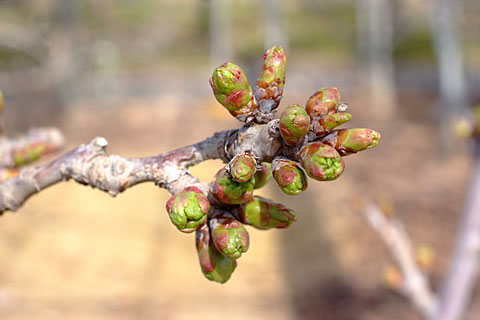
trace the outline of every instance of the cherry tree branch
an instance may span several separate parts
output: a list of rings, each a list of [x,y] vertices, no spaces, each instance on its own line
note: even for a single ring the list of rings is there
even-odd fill
[[[247,126],[237,129],[218,132],[203,141],[165,153],[146,158],[126,158],[116,155],[108,155],[106,151],[107,140],[101,137],[97,137],[87,144],[78,147],[58,158],[40,166],[24,168],[16,178],[8,179],[0,183],[0,212],[11,210],[18,210],[29,197],[54,184],[65,180],[72,179],[78,183],[91,186],[107,192],[114,196],[128,188],[142,182],[151,181],[173,194],[178,193],[188,186],[194,185],[206,192],[208,187],[188,172],[188,168],[209,159],[221,159],[226,163],[237,154],[244,152],[250,152],[258,161],[271,161],[282,145],[279,133],[278,120],[274,120],[265,125]]]
[[[412,245],[403,225],[400,220],[393,216],[388,216],[381,211],[376,205],[368,204],[363,211],[365,219],[380,238],[398,265],[405,280],[401,291],[412,303],[425,319],[430,319],[435,310],[436,298],[430,287],[429,282],[416,263]]]
[[[470,302],[473,291],[477,282],[478,267],[480,255],[480,158],[477,154],[475,167],[460,226],[458,233],[455,249],[451,261],[449,270],[441,287],[435,314],[432,315],[431,320],[459,320]],[[478,151],[478,142],[475,143]]]
[[[405,285],[402,289],[402,293],[406,295],[425,319],[434,320],[457,320],[461,318],[467,308],[477,281],[480,253],[480,157],[477,156],[475,168],[457,236],[456,246],[450,262],[450,267],[444,279],[437,297],[432,293],[427,279],[415,263],[413,252],[410,241],[400,221],[394,217],[388,217],[377,207],[370,204],[363,211],[366,220],[383,241],[387,248],[398,264],[405,279]]]

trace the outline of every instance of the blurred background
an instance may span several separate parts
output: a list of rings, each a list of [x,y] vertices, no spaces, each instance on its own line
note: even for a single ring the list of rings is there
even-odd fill
[[[264,50],[274,44],[286,47],[288,57],[287,78],[280,110],[293,103],[303,104],[318,88],[337,85],[353,116],[352,127],[372,127],[383,135],[377,148],[346,158],[346,172],[335,182],[311,183],[306,193],[288,198],[271,182],[258,193],[296,209],[298,221],[287,230],[250,231],[251,248],[241,259],[230,281],[223,285],[207,281],[201,273],[192,236],[177,232],[166,215],[167,192],[150,184],[138,185],[113,199],[102,192],[70,182],[58,184],[33,197],[15,214],[8,213],[0,219],[0,319],[253,319],[420,319],[404,298],[390,290],[382,275],[393,260],[351,202],[359,195],[369,200],[385,202],[405,223],[415,244],[430,247],[436,256],[428,271],[435,290],[446,270],[473,163],[470,143],[456,139],[451,130],[451,121],[468,113],[479,97],[480,77],[480,2],[473,0],[396,0],[101,0],[0,0],[0,87],[5,97],[4,125],[8,135],[20,134],[32,126],[57,126],[66,134],[67,150],[100,135],[109,140],[109,152],[126,156],[153,155],[202,140],[217,131],[241,126],[214,100],[208,81],[214,68],[228,59],[242,67],[253,84],[262,65]],[[203,181],[210,181],[222,163],[210,160],[191,170]],[[480,311],[480,295],[475,294],[466,319],[476,319]]]

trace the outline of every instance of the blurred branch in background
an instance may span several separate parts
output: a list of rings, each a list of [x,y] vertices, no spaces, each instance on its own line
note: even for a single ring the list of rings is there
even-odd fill
[[[463,137],[473,139],[473,155],[475,162],[467,195],[466,196],[465,203],[457,233],[456,245],[452,256],[448,272],[440,289],[439,300],[437,304],[436,313],[429,319],[434,320],[447,320],[460,319],[465,309],[470,305],[471,297],[478,282],[477,280],[480,255],[480,141],[480,105],[475,105],[473,112],[475,116],[468,118],[469,122],[469,129]]]
[[[385,213],[377,206],[373,204],[367,204],[363,210],[363,214],[366,220],[382,241],[400,268],[404,280],[398,290],[409,299],[417,310],[422,314],[425,319],[429,319],[434,311],[436,298],[430,287],[429,281],[426,276],[420,269],[415,261],[415,256],[410,239],[401,221],[392,214],[390,215]]]
[[[462,215],[460,226],[457,232],[456,246],[452,256],[449,270],[441,287],[439,301],[437,302],[436,313],[429,319],[434,320],[450,320],[461,319],[464,312],[470,303],[472,294],[477,283],[478,268],[480,248],[480,158],[477,158],[472,179]]]
[[[41,35],[37,34],[36,30],[32,30],[15,24],[4,21],[0,21],[0,45],[14,50],[26,52],[35,57],[35,53],[40,52],[47,50],[46,44],[43,40]]]
[[[400,268],[404,281],[398,290],[408,298],[423,317],[430,320],[458,320],[462,318],[470,303],[477,282],[480,247],[480,158],[477,157],[474,172],[462,215],[462,219],[457,234],[456,246],[451,257],[450,267],[443,280],[438,297],[432,293],[427,278],[416,264],[411,243],[400,220],[392,214],[384,213],[377,205],[367,204],[363,210],[363,214],[369,224],[378,235]]]
[[[439,105],[439,112],[436,113],[439,117],[441,135],[440,139],[445,142],[448,149],[453,144],[452,135],[450,134],[451,122],[454,117],[467,113],[468,94],[466,85],[463,62],[462,47],[462,38],[459,30],[459,20],[461,19],[459,9],[459,2],[448,0],[431,0],[428,4],[429,16],[434,50],[438,65]]]
[[[357,33],[357,50],[360,60],[365,62],[366,67],[363,67],[364,63],[361,63],[362,67],[360,71],[363,75],[359,78],[364,80],[363,74],[368,74],[370,95],[377,114],[382,117],[392,115],[395,109],[396,99],[396,93],[394,75],[393,44],[393,12],[391,0],[357,0],[356,5]]]

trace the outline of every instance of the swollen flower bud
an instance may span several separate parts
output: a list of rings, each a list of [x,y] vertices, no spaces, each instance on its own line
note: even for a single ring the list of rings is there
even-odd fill
[[[286,64],[286,54],[282,46],[278,47],[274,46],[267,51],[264,56],[264,64],[261,72],[257,80],[257,84],[261,87],[266,88],[276,83],[282,90],[285,82]]]
[[[381,137],[380,133],[368,128],[350,128],[348,129],[343,129],[337,130],[326,136],[322,141],[336,148],[339,153],[343,156],[352,154],[361,151],[375,147],[378,143]]]
[[[203,193],[197,187],[188,187],[183,191],[171,197],[166,204],[167,211],[172,222],[180,231],[187,233],[193,232],[199,227],[205,224],[208,212],[210,208],[210,203]]]
[[[353,116],[349,113],[341,112],[336,113],[328,114],[326,116],[322,116],[317,120],[312,121],[312,130],[316,135],[318,137],[326,134],[330,132],[335,128],[351,120]]]
[[[328,114],[337,112],[337,108],[340,104],[340,94],[337,87],[332,87],[330,88],[323,88],[318,91],[309,98],[306,104],[306,111],[312,120],[315,118],[319,118]]]
[[[266,123],[272,119],[280,102],[283,93],[283,89],[285,81],[286,63],[286,54],[282,47],[278,47],[274,46],[265,53],[264,57],[265,61],[255,87],[254,94],[258,104],[258,108],[255,112],[257,122],[262,123]]]
[[[266,162],[262,162],[261,165],[261,169],[257,171],[256,171],[254,176],[255,182],[254,189],[258,189],[266,185],[272,176],[272,174],[271,163]]]
[[[296,221],[294,212],[283,205],[261,197],[255,196],[253,200],[245,204],[240,205],[236,210],[236,216],[244,223],[259,229],[282,228],[286,228],[295,221]]]
[[[287,145],[293,146],[301,143],[309,131],[310,129],[310,120],[308,115],[303,108],[298,105],[293,105],[286,108],[282,113],[280,117],[280,132],[283,139]]]
[[[218,252],[227,257],[233,259],[238,259],[242,254],[248,250],[249,246],[249,235],[243,224],[237,220],[229,213],[222,211],[209,220],[209,224],[213,243]]]
[[[274,178],[281,189],[284,193],[291,195],[295,195],[299,194],[306,189],[308,185],[306,176],[302,169],[294,162],[289,160],[283,159],[275,159],[272,164],[273,170],[273,174]]]
[[[244,183],[240,183],[234,180],[224,167],[219,171],[218,171],[211,186],[211,190],[210,191],[215,198],[219,201],[226,204],[239,204],[247,202],[251,200],[253,195],[253,191],[255,182],[253,177],[248,181]]]
[[[247,154],[243,154],[234,158],[231,163],[230,168],[230,173],[233,180],[240,183],[244,183],[249,181],[252,177],[255,172],[256,168],[256,163],[255,159],[251,156]]]
[[[338,152],[331,146],[318,142],[314,142],[304,147],[300,152],[299,156],[303,166],[308,176],[316,180],[323,181],[328,181],[336,179],[343,171],[345,166],[343,160]]]
[[[235,117],[239,120],[245,122],[253,118],[253,111],[255,110],[256,106],[253,96],[251,87],[244,72],[241,68],[230,62],[227,62],[216,68],[210,80],[210,84],[216,99],[221,104]]]
[[[227,282],[237,265],[237,261],[221,255],[215,248],[211,240],[208,226],[205,225],[196,231],[196,247],[202,272],[207,279],[221,283]]]

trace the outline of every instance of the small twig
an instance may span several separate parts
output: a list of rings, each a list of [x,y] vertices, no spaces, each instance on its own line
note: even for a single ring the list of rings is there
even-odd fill
[[[477,157],[475,168],[464,210],[460,227],[458,233],[456,246],[451,261],[450,267],[441,288],[435,313],[429,318],[432,320],[453,320],[460,319],[471,299],[472,292],[477,282],[478,267],[480,250],[480,158]]]
[[[429,281],[421,271],[416,263],[411,243],[403,225],[400,220],[393,216],[386,216],[376,205],[370,204],[364,208],[363,213],[367,221],[372,228],[378,235],[390,253],[397,263],[405,280],[402,292],[412,303],[419,312],[428,320],[434,312],[436,297],[430,288]]]

